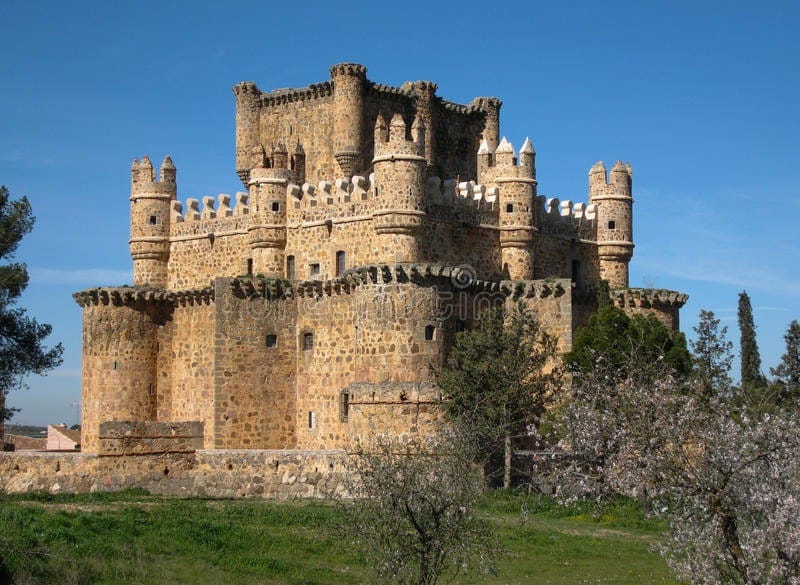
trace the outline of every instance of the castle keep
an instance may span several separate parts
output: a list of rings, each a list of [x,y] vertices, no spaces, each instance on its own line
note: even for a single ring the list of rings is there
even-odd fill
[[[397,88],[371,82],[360,64],[339,64],[330,68],[330,80],[300,89],[260,90],[252,81],[236,84],[236,171],[244,189],[236,194],[178,199],[177,170],[168,156],[157,171],[147,156],[134,161],[131,171],[130,249],[133,260],[133,286],[85,290],[74,295],[83,310],[82,443],[84,453],[168,452],[177,440],[188,450],[337,450],[370,432],[425,433],[436,424],[442,398],[431,377],[430,366],[440,364],[455,337],[483,307],[516,299],[525,302],[567,351],[574,331],[594,308],[594,291],[602,278],[610,282],[615,302],[629,311],[653,313],[675,329],[685,294],[628,288],[628,267],[633,251],[631,166],[618,162],[609,170],[599,161],[589,171],[588,202],[561,201],[538,194],[534,148],[527,138],[518,150],[499,133],[500,100],[482,96],[463,106],[438,97],[436,84],[425,81],[408,82]]]

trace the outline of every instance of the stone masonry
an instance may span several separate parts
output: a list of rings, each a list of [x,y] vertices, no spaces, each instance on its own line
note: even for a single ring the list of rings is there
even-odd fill
[[[81,469],[102,471],[114,487],[121,481],[111,471],[131,469],[149,486],[168,469],[172,484],[197,493],[236,494],[225,469],[250,469],[266,482],[304,476],[325,482],[334,465],[329,454],[373,433],[428,433],[438,424],[442,397],[431,377],[431,366],[441,364],[457,332],[469,327],[481,308],[521,300],[568,351],[573,332],[595,308],[594,292],[602,278],[610,282],[615,303],[633,313],[653,313],[674,329],[686,296],[672,291],[628,289],[628,265],[633,253],[632,169],[619,161],[609,171],[598,161],[589,172],[587,203],[564,201],[538,194],[534,147],[526,138],[518,152],[499,132],[500,100],[482,96],[463,106],[442,99],[431,81],[406,82],[398,89],[369,81],[363,65],[342,63],[331,67],[329,80],[300,89],[260,90],[252,81],[236,84],[236,172],[246,188],[237,194],[178,199],[177,170],[168,156],[157,171],[147,156],[132,165],[130,249],[133,260],[133,286],[85,290],[74,295],[83,310],[82,431]],[[273,459],[295,471],[285,477],[271,469]],[[317,475],[293,461],[316,461]],[[19,460],[17,475],[24,467],[53,464]],[[243,489],[247,494],[264,490],[263,483]],[[84,480],[91,489],[103,489],[102,482]]]

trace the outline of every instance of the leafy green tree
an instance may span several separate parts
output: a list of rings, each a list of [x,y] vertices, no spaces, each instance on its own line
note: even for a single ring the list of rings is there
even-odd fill
[[[45,339],[51,332],[51,326],[39,323],[27,315],[25,309],[14,306],[29,282],[25,264],[13,262],[15,252],[22,238],[31,231],[34,223],[30,205],[26,198],[11,201],[9,191],[3,185],[0,189],[0,261],[11,261],[6,264],[0,264],[0,396],[4,399],[11,389],[22,387],[24,377],[31,373],[42,374],[60,364],[63,349],[60,343],[50,349],[45,346]],[[14,410],[3,407],[0,416],[8,419]]]
[[[796,320],[792,320],[784,337],[786,344],[786,351],[783,355],[778,366],[771,369],[771,374],[776,377],[776,401],[778,405],[796,408],[800,405],[800,323]]]
[[[503,453],[503,486],[510,486],[512,444],[515,439],[527,436],[532,425],[536,425],[548,399],[559,385],[560,371],[554,367],[556,352],[556,339],[545,332],[524,305],[518,304],[506,313],[501,309],[492,309],[479,316],[473,329],[458,333],[453,347],[444,366],[437,373],[437,383],[447,397],[446,414],[455,426],[477,437],[483,449],[479,456],[486,462],[489,474],[494,475],[496,454]]]
[[[698,325],[693,328],[696,334],[696,339],[690,342],[695,366],[694,372],[699,382],[703,395],[707,397],[724,395],[731,392],[732,381],[729,375],[733,358],[732,351],[732,343],[726,339],[727,326],[720,327],[720,320],[715,318],[713,311],[700,310]]]
[[[627,377],[633,362],[654,364],[662,360],[680,374],[687,374],[691,368],[691,362],[684,335],[678,331],[671,331],[653,315],[635,315],[631,318],[621,309],[610,304],[601,306],[590,318],[588,326],[577,328],[573,338],[573,349],[564,356],[565,363],[571,372],[587,372],[596,368],[598,359],[609,365],[617,378]]]
[[[765,388],[768,383],[761,371],[761,360],[756,338],[755,327],[750,299],[746,291],[742,291],[739,296],[737,315],[740,333],[741,386],[745,392]]]

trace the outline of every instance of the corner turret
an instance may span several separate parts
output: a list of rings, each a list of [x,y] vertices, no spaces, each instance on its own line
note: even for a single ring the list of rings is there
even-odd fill
[[[255,275],[262,275],[272,277],[283,277],[286,237],[286,194],[289,183],[296,179],[296,174],[290,167],[288,152],[284,144],[279,142],[273,150],[269,166],[257,166],[251,169],[249,175],[249,197],[251,213],[251,222],[248,228],[248,238],[251,251],[251,256],[248,263],[248,271]]]
[[[495,97],[478,97],[472,100],[470,104],[484,111],[486,116],[482,135],[482,139],[486,141],[488,146],[492,151],[496,150],[499,144],[499,129],[500,125],[499,120],[502,101]]]
[[[261,92],[253,81],[243,81],[232,88],[236,98],[236,171],[245,187],[249,179],[249,172],[252,167],[251,162],[252,148],[260,144],[259,139],[259,113]]]
[[[597,231],[598,253],[600,264],[600,278],[607,280],[612,289],[621,289],[629,287],[629,263],[633,253],[632,194],[632,170],[630,165],[618,161],[612,168],[609,180],[606,180],[606,169],[602,162],[596,163],[589,172],[589,201],[597,206]]]
[[[435,143],[436,123],[436,92],[438,87],[436,83],[428,81],[415,81],[410,84],[411,89],[416,99],[416,108],[417,114],[427,130],[425,149],[424,155],[426,159],[428,168],[432,173],[436,163],[435,159],[436,147]]]
[[[412,125],[410,138],[407,133],[407,125],[399,113],[394,115],[388,128],[388,135],[385,121],[379,114],[375,128],[375,156],[373,160],[376,193],[381,201],[381,208],[374,213],[374,225],[383,242],[381,249],[394,254],[392,258],[385,258],[380,261],[414,262],[419,260],[417,242],[418,233],[425,216],[424,186],[426,166],[425,151],[426,129],[421,117],[417,117]]]
[[[363,65],[351,63],[341,63],[330,67],[330,73],[333,84],[333,144],[334,156],[338,164],[343,177],[349,178],[364,165],[361,157],[363,146],[362,142],[363,126],[364,97],[366,86],[366,69]]]
[[[532,279],[534,275],[534,260],[533,243],[536,230],[534,204],[537,194],[534,161],[534,151],[529,139],[526,139],[518,161],[511,143],[504,136],[494,152],[494,160],[492,165],[482,144],[479,150],[478,161],[479,168],[488,163],[488,167],[479,177],[482,182],[498,185],[500,191],[499,214],[502,272],[507,279],[520,280]]]
[[[164,289],[167,285],[167,265],[169,257],[170,215],[171,201],[177,199],[176,169],[170,157],[165,156],[160,169],[160,181],[156,178],[153,166],[148,157],[144,156],[140,162],[135,159],[131,168],[131,178],[130,252],[133,260],[134,284]]]

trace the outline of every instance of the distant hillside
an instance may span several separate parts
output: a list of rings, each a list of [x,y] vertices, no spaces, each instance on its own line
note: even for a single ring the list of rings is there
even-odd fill
[[[36,438],[46,437],[47,431],[47,427],[45,426],[19,425],[11,424],[5,424],[5,433],[9,434],[13,434]]]

